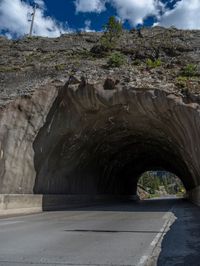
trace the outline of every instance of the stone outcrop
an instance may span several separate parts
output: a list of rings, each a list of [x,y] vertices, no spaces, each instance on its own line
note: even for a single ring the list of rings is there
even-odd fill
[[[49,85],[48,86],[36,91],[30,96],[26,95],[15,100],[0,109],[0,178],[0,193],[32,193],[36,174],[34,164],[34,151],[32,146],[40,128],[42,127],[45,122],[46,117],[51,106],[57,95],[57,88]]]
[[[124,33],[124,37],[119,42],[117,49],[127,57],[127,63],[120,68],[110,69],[106,67],[106,58],[96,57],[89,52],[93,46],[98,44],[99,34],[84,34],[76,36],[64,36],[59,39],[47,39],[41,38],[27,39],[14,42],[2,39],[1,46],[2,51],[1,56],[3,64],[0,68],[1,86],[0,132],[0,193],[69,194],[96,194],[135,195],[138,179],[142,173],[148,170],[163,169],[174,173],[180,177],[188,191],[200,185],[200,88],[199,75],[187,80],[184,87],[177,85],[177,78],[185,64],[185,59],[189,63],[199,66],[200,60],[200,31],[179,31],[174,29],[166,30],[159,28],[151,30],[144,30],[142,34],[146,41],[145,46],[138,50],[138,42],[145,42],[138,37],[136,32]],[[159,46],[159,51],[162,64],[159,68],[148,68],[144,60],[151,57],[156,46],[151,42],[156,35]],[[168,45],[162,42],[163,34],[170,34]],[[141,60],[140,64],[135,64],[136,60]],[[175,42],[176,47],[172,46]]]

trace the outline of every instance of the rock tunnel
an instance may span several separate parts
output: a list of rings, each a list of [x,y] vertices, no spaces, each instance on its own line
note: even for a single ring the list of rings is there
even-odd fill
[[[30,95],[16,99],[0,110],[0,209],[9,206],[13,209],[19,206],[38,206],[39,210],[45,199],[47,208],[57,196],[62,205],[63,196],[68,203],[69,197],[80,199],[99,197],[134,197],[136,193],[138,180],[143,172],[150,170],[164,170],[173,173],[181,179],[190,197],[195,203],[200,204],[200,112],[198,96],[185,94],[166,87],[136,88],[126,82],[122,83],[113,76],[105,79],[96,80],[95,83],[89,82],[84,78],[71,77],[66,84],[56,81],[42,85]]]
[[[200,155],[200,121],[199,104],[185,96],[167,91],[162,88],[148,89],[137,89],[120,85],[119,81],[109,78],[105,81],[90,85],[83,77],[80,82],[72,77],[59,92],[47,116],[45,124],[41,127],[33,143],[34,155],[34,164],[36,175],[33,191],[37,194],[66,194],[135,195],[139,178],[142,173],[148,170],[161,169],[174,173],[181,179],[187,191],[191,191],[200,185],[200,165],[199,161]]]

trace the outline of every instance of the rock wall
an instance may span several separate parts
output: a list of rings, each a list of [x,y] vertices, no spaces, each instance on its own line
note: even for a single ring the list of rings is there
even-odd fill
[[[33,143],[42,125],[44,124],[46,117],[57,94],[57,88],[49,84],[40,89],[35,91],[32,95],[21,97],[10,103],[0,109],[0,194],[9,193],[33,193],[33,188],[35,181],[36,173],[34,163],[34,154]]]

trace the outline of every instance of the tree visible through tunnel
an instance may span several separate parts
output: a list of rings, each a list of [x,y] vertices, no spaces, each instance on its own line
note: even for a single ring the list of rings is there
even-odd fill
[[[182,197],[185,195],[186,191],[184,186],[182,182],[179,177],[178,178],[175,174],[165,171],[148,171],[144,173],[143,173],[139,179],[137,189],[137,193],[140,199],[142,199],[172,196]]]

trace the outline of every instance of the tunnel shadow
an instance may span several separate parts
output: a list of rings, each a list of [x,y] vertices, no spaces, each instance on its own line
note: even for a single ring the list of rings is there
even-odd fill
[[[183,198],[166,198],[168,199],[163,198],[157,199],[139,200],[118,200],[118,199],[106,201],[97,201],[89,202],[79,206],[75,205],[75,206],[64,207],[63,209],[58,209],[55,211],[92,211],[99,212],[97,211],[110,212],[165,212],[169,211],[170,207],[175,204],[179,202],[187,202],[187,199]]]
[[[180,202],[177,204],[184,204],[179,208],[174,208],[172,212],[175,216],[175,220],[164,237],[161,244],[161,250],[157,260],[153,265],[162,266],[170,266],[174,265],[179,266],[183,265],[188,266],[196,266],[200,265],[200,208],[186,201],[184,202]]]
[[[67,211],[73,212],[82,211],[91,211],[99,212],[97,211],[110,212],[167,212],[171,206],[171,205],[175,204],[180,201],[184,201],[187,199],[181,198],[162,198],[142,200],[138,199],[134,200],[128,199],[120,199],[116,198],[104,200],[100,199],[101,200],[93,199],[85,200],[81,200],[75,197],[74,199],[70,199],[65,202],[61,196],[60,200],[56,199],[56,205],[53,198],[53,199],[47,195],[43,195],[42,203],[42,207],[43,211],[54,211],[52,212]]]

